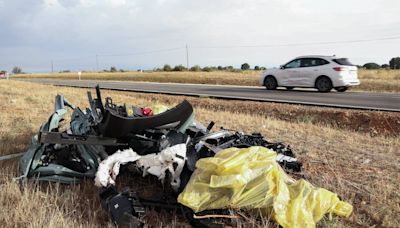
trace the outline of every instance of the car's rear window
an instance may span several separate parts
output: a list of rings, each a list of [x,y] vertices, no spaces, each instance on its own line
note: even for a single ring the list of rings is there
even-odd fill
[[[353,66],[353,64],[346,58],[340,58],[338,59],[333,59],[334,62],[340,65]]]

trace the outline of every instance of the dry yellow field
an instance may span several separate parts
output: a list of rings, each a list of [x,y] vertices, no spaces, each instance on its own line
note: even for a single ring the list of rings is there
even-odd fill
[[[249,85],[254,86],[258,85],[258,82],[260,71],[231,72],[223,71],[215,71],[213,72],[126,72],[104,73],[100,73],[86,72],[82,73],[81,79],[86,80],[105,80],[128,81],[168,82],[173,83],[189,83],[206,84]],[[352,90],[357,91],[393,92],[400,92],[400,70],[365,70],[361,69],[359,72],[359,78],[361,81],[361,85],[350,89]],[[16,78],[37,78],[60,79],[78,79],[77,73],[56,73],[52,74],[35,74],[17,75]]]
[[[284,105],[251,103],[253,110],[232,109],[222,101],[198,98],[192,100],[198,120],[206,124],[213,119],[217,124],[216,129],[221,126],[246,132],[260,132],[272,140],[290,144],[304,165],[304,170],[300,175],[313,184],[335,192],[344,200],[354,205],[354,212],[349,219],[335,218],[331,221],[326,218],[319,224],[323,227],[400,227],[400,143],[400,137],[382,132],[371,132],[360,128],[352,129],[350,125],[343,127],[341,122],[333,120],[329,123],[320,121],[315,117],[327,110],[348,116],[356,115],[357,112],[341,112],[336,110]],[[0,223],[2,227],[112,227],[106,214],[101,208],[98,198],[98,192],[91,180],[75,186],[61,186],[57,184],[40,184],[30,183],[26,186],[20,186],[11,179],[18,175],[18,159],[0,162]],[[54,97],[57,93],[62,94],[70,101],[79,107],[87,107],[86,90],[82,89],[48,86],[16,81],[0,81],[0,155],[24,151],[30,146],[30,137],[34,135],[52,112],[54,107]],[[119,92],[103,91],[103,96],[112,96],[115,102],[139,105],[153,104],[159,102],[169,105],[175,105],[184,98],[180,97]],[[151,210],[146,220],[155,227],[174,227],[187,225],[179,214],[158,213]],[[144,191],[150,184],[152,189],[161,189],[160,185],[140,178],[134,178],[119,185],[126,185],[138,191]],[[280,120],[270,109],[287,110],[289,114]],[[247,222],[248,226],[264,226],[267,221],[254,219]],[[400,123],[395,115],[378,113],[383,118],[394,119],[395,127],[399,127]],[[376,113],[364,112],[356,117],[367,119]],[[242,221],[237,225],[243,225]]]

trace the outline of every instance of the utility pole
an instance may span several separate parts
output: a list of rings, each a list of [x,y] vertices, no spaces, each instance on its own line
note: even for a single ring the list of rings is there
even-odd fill
[[[189,57],[188,46],[186,43],[186,58],[187,68],[189,71]]]
[[[98,56],[96,53],[96,71],[99,72],[99,65],[98,60]]]
[[[54,73],[54,67],[53,60],[51,60],[51,72]]]

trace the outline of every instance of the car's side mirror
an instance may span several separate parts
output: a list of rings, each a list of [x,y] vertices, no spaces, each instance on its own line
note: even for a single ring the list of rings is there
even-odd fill
[[[281,64],[280,69],[284,70],[286,68],[282,65]]]

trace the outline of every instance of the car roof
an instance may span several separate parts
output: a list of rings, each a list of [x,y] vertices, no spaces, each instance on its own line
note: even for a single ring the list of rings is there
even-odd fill
[[[296,57],[296,59],[301,58],[317,58],[330,59],[334,59],[338,58],[338,57],[334,55],[332,56],[316,55],[303,55],[305,56],[300,56]]]

